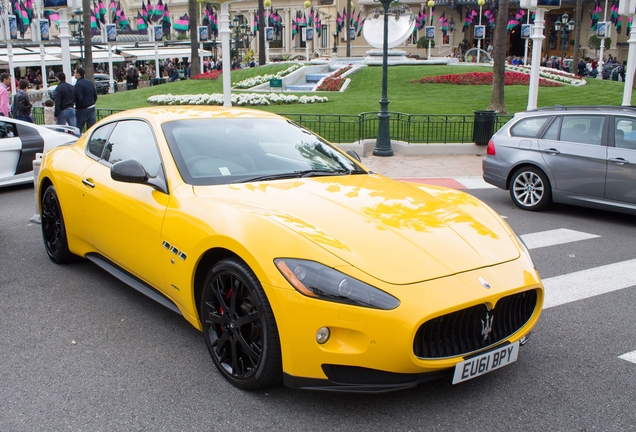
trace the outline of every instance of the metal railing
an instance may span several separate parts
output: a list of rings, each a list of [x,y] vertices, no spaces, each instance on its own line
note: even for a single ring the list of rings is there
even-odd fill
[[[389,121],[390,139],[411,144],[425,144],[472,143],[475,117],[473,114],[455,115],[442,115],[410,114],[391,112]],[[368,112],[359,114],[281,114],[284,116],[323,137],[334,144],[347,144],[377,138],[378,122],[377,116],[379,112]],[[494,131],[498,131],[513,115],[496,114],[495,118]],[[96,109],[96,117],[98,121],[122,110],[110,109]],[[44,112],[42,107],[34,107],[33,112],[36,124],[44,124]]]

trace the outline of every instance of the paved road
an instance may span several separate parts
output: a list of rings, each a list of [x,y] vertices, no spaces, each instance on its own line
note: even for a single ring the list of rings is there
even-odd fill
[[[408,391],[381,395],[348,395],[295,391],[282,387],[256,392],[243,392],[226,383],[215,370],[200,334],[181,318],[139,294],[85,261],[60,267],[51,263],[42,249],[39,226],[27,222],[34,209],[31,187],[0,190],[0,244],[3,248],[0,266],[0,383],[0,431],[66,430],[109,431],[155,430],[234,431],[289,430],[318,431],[543,430],[636,430],[636,363],[620,357],[636,351],[636,283],[630,284],[632,273],[614,265],[636,259],[636,224],[633,217],[561,206],[540,215],[517,210],[503,191],[492,189],[469,190],[495,208],[527,242],[547,287],[566,289],[566,302],[546,308],[530,342],[521,350],[518,362],[485,376],[454,387],[448,381],[436,381]],[[627,286],[572,302],[573,285],[591,282],[592,289],[599,285]],[[611,280],[612,268],[621,273]]]

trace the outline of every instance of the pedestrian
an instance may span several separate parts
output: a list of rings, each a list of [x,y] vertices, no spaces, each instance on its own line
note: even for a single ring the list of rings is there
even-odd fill
[[[45,125],[55,125],[56,123],[54,115],[54,101],[51,99],[47,99],[44,103],[44,121]]]
[[[10,74],[6,73],[2,73],[0,76],[0,113],[2,116],[9,117],[11,109],[9,102],[9,87],[11,84],[11,78]]]
[[[76,124],[82,133],[85,127],[87,129],[93,126],[96,122],[95,113],[95,106],[97,98],[97,93],[94,83],[85,78],[85,69],[82,67],[78,67],[75,74],[77,80],[74,89],[76,116]]]
[[[55,93],[55,105],[54,116],[58,125],[65,125],[67,124],[73,127],[76,127],[76,115],[74,105],[75,101],[73,85],[72,86],[66,82],[66,76],[64,72],[60,72],[56,75],[59,82],[56,88]]]
[[[14,118],[23,121],[33,123],[33,120],[31,116],[32,106],[28,95],[26,91],[29,86],[29,82],[25,79],[19,80],[19,88],[14,97],[13,104],[13,109],[12,114]]]

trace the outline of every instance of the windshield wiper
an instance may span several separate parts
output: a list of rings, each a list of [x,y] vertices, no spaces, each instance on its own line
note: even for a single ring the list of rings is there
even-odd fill
[[[301,177],[327,176],[341,175],[344,174],[350,174],[351,171],[343,169],[331,170],[327,171],[323,170],[309,169],[311,170],[294,171]]]
[[[275,180],[280,179],[299,178],[340,175],[347,174],[347,175],[352,174],[366,173],[365,171],[359,170],[351,171],[344,169],[332,170],[328,171],[322,170],[311,169],[309,170],[302,170],[291,172],[264,175],[239,179],[228,183],[227,184],[252,182],[259,181]]]

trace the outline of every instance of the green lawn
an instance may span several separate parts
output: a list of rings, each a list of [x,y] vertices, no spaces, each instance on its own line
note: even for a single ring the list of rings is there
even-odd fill
[[[388,70],[388,94],[390,111],[412,114],[470,114],[475,110],[484,110],[488,106],[492,90],[491,86],[464,86],[445,84],[422,84],[414,82],[425,76],[491,70],[487,67],[473,66],[390,66]],[[304,94],[327,96],[329,103],[312,104],[274,105],[254,108],[280,113],[349,114],[378,111],[381,91],[382,67],[367,67],[350,76],[352,81],[345,92],[318,92]],[[622,105],[623,82],[589,79],[586,86],[577,87],[566,85],[554,88],[539,87],[538,106],[567,105]],[[149,96],[160,94],[183,94],[222,93],[222,77],[216,80],[187,80],[108,95],[100,96],[97,104],[97,108],[114,109],[128,109],[150,105],[146,101]],[[525,110],[527,106],[528,86],[505,86],[506,110],[511,113]],[[290,64],[276,64],[232,72],[232,81],[236,82],[252,76],[270,74],[287,68]],[[636,102],[633,95],[632,104]],[[299,96],[303,93],[292,93]]]

